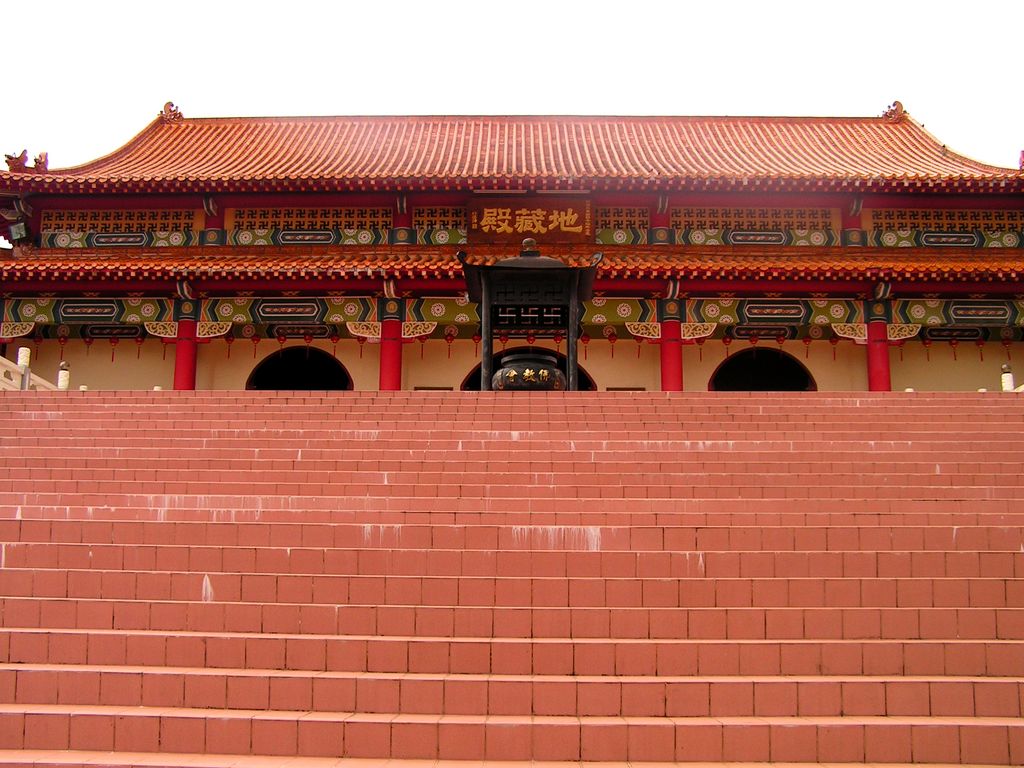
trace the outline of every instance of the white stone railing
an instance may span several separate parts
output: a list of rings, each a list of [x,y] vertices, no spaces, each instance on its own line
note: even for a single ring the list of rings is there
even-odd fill
[[[67,363],[62,363],[59,370],[57,385],[33,373],[30,366],[31,358],[31,350],[27,347],[21,347],[18,351],[18,362],[14,363],[0,356],[0,390],[13,391],[33,390],[38,391],[49,391],[68,390],[70,383],[70,371]]]

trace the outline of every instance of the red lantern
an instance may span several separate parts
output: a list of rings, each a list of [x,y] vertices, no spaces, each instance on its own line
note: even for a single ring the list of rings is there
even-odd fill
[[[261,338],[258,334],[251,337],[251,341],[253,345],[253,358],[255,359],[257,355],[257,347],[261,340]]]
[[[606,336],[610,345],[611,358],[614,358],[614,348],[615,344],[618,339],[617,334],[613,331]]]
[[[504,351],[509,340],[509,334],[503,333],[499,335],[499,340],[501,344],[502,351]]]
[[[930,348],[932,344],[931,340],[927,338],[921,340],[926,353],[926,360],[930,363]]]
[[[1011,359],[1011,343],[1012,343],[1010,339],[1005,339],[1001,342],[1006,352],[1007,360],[1010,361]]]
[[[447,345],[447,356],[449,360],[451,357],[451,352],[452,344],[455,338],[454,334],[450,331],[445,333],[444,339]]]
[[[59,361],[63,361],[64,353],[64,348],[68,341],[68,336],[58,336],[57,341],[60,348]]]
[[[139,359],[141,355],[141,349],[145,341],[145,337],[140,335],[134,339],[135,343],[137,347],[137,359]]]
[[[783,347],[786,337],[784,334],[781,333],[776,336],[776,343],[780,349]]]
[[[903,362],[904,356],[904,350],[905,340],[900,340],[896,342],[896,346],[898,347],[899,351],[900,358],[900,362]]]
[[[702,355],[702,349],[704,344],[706,340],[703,336],[699,338],[695,339],[695,342],[698,347],[698,351],[699,359],[702,363],[703,358]]]
[[[277,342],[279,345],[279,352],[283,352],[283,348],[287,340],[287,338],[283,333],[279,332],[276,337]]]
[[[479,344],[482,339],[481,333],[474,333],[472,337],[471,337],[474,344],[474,356],[477,356],[479,353]]]
[[[978,350],[980,362],[984,362],[983,350],[985,342],[982,338],[975,341],[975,344]]]
[[[362,336],[358,336],[356,339],[359,346],[359,356],[360,360],[363,356],[363,352],[364,346],[368,340]]]
[[[953,354],[954,361],[958,360],[957,359],[957,348],[959,344],[959,341],[955,339],[950,339],[949,344],[952,350]]]
[[[535,334],[531,333],[528,333],[526,337],[526,342],[527,340],[528,345],[532,345],[536,342],[536,338]]]
[[[428,338],[427,334],[417,337],[420,344],[420,356],[422,360],[424,356],[425,344]]]
[[[729,358],[729,352],[730,352],[729,348],[733,340],[731,336],[723,336],[722,342],[725,348],[725,356]]]
[[[340,336],[336,333],[332,333],[329,338],[329,339],[332,344],[332,355],[336,358],[336,353],[337,345],[340,340]]]
[[[584,350],[584,359],[586,360],[588,356],[588,346],[592,338],[586,333],[580,334],[579,341],[583,344]]]
[[[556,331],[553,337],[553,339],[556,344],[556,352],[560,353],[560,346],[563,340],[563,335],[561,331]]]
[[[832,336],[829,340],[830,345],[831,343],[832,349],[833,361],[837,360],[836,359],[836,350],[840,340],[837,336]]]
[[[83,338],[83,342],[86,346],[86,355],[88,358],[91,348],[92,344],[94,343],[94,339],[90,337]]]
[[[224,338],[225,342],[227,346],[227,358],[230,359],[231,353],[231,347],[235,340],[235,338],[233,334],[229,332]]]
[[[756,347],[759,342],[759,336],[756,334],[751,334],[748,340],[749,344],[753,347]]]
[[[641,337],[634,337],[637,344],[637,359],[640,359],[642,350],[642,346],[645,340]]]
[[[111,348],[111,362],[114,362],[116,348],[120,340],[115,337],[111,337],[109,341]]]
[[[813,340],[810,336],[802,338],[802,342],[805,347],[805,359],[809,358],[809,349],[811,344]]]

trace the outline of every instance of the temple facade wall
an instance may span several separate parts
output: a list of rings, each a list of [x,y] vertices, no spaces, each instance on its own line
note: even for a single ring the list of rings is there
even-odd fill
[[[1007,360],[1007,348],[988,343],[981,352],[972,344],[960,344],[955,358],[949,344],[934,344],[928,352],[919,344],[909,344],[889,351],[893,390],[944,391],[974,391],[981,388],[998,390],[1001,367]],[[157,386],[169,390],[173,383],[175,345],[164,346],[151,341],[138,348],[132,342],[122,342],[115,350],[113,362],[108,342],[96,342],[88,352],[81,342],[65,344],[63,357],[71,366],[73,390],[84,384],[91,390],[150,390]],[[594,341],[579,363],[601,389],[660,390],[660,348],[652,344],[638,345],[631,340],[618,341],[613,358],[608,342]],[[449,347],[444,341],[430,340],[423,345],[415,341],[404,346],[402,388],[407,390],[430,388],[458,390],[479,362],[479,352],[470,340],[457,340]],[[867,389],[866,347],[848,342],[833,348],[828,343],[816,343],[805,349],[802,344],[790,343],[783,349],[806,367],[820,391],[863,391]],[[261,341],[254,359],[252,344],[242,339],[234,344],[229,359],[224,341],[218,340],[198,347],[197,388],[209,390],[242,390],[256,365],[278,352],[278,344],[272,340]],[[684,391],[705,391],[718,366],[726,360],[725,347],[718,341],[708,341],[701,350],[695,345],[683,345]],[[354,389],[368,391],[378,390],[379,344],[362,344],[362,356],[356,342],[347,338],[338,344],[337,357],[353,379]],[[60,357],[60,348],[51,341],[33,349],[33,371],[45,378],[55,381]],[[1024,342],[1009,346],[1010,362],[1018,361],[1024,373]],[[334,348],[328,341],[314,341],[311,346],[330,354]],[[18,343],[8,345],[7,358],[16,359]],[[738,343],[731,346],[731,355],[750,347]],[[538,341],[537,347],[554,349],[556,345]],[[287,343],[286,347],[303,347],[302,341]],[[766,343],[766,349],[776,348],[774,343]]]

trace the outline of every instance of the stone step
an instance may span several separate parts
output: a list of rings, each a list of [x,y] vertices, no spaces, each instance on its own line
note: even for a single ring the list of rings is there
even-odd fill
[[[500,675],[484,674],[290,671],[286,670],[78,665],[0,664],[0,690],[11,704],[64,704],[300,711],[352,711],[376,713],[638,717],[895,716],[1020,717],[1024,691],[1023,678],[891,676],[674,676]]]
[[[117,544],[309,547],[374,550],[379,549],[483,550],[494,553],[576,550],[636,558],[640,552],[690,553],[699,559],[699,553],[754,551],[789,552],[929,552],[1024,553],[1024,530],[1010,521],[993,521],[992,525],[775,525],[707,525],[647,524],[635,519],[634,524],[570,526],[428,523],[391,524],[370,512],[366,517],[379,519],[377,523],[304,523],[305,515],[292,512],[287,515],[292,521],[264,522],[264,512],[246,514],[256,522],[216,522],[190,521],[166,522],[167,516],[151,510],[150,520],[52,520],[45,517],[48,511],[42,507],[37,518],[25,519],[32,507],[7,505],[0,512],[12,515],[0,521],[0,540],[15,542],[62,540]],[[227,516],[203,511],[206,518]]]
[[[543,638],[497,638],[361,635],[310,635],[230,631],[202,632],[179,628],[172,635],[162,630],[47,629],[7,627],[0,629],[0,663],[83,664],[310,670],[315,671],[543,675],[880,675],[1024,677],[1024,657],[1017,642],[1011,640],[913,639],[857,640],[749,639]]]
[[[69,543],[61,541],[36,541],[20,539],[2,545],[4,568],[70,569],[97,569],[163,572],[178,571],[206,574],[269,573],[273,574],[449,577],[460,576],[491,577],[631,578],[784,579],[814,578],[823,579],[857,578],[864,579],[1024,578],[1024,553],[967,551],[880,551],[838,550],[800,551],[717,550],[683,551],[607,550],[598,551],[542,550],[435,549],[431,547],[382,549],[235,545]],[[50,536],[57,539],[57,529],[51,525]],[[0,523],[0,538],[6,528]]]
[[[4,486],[11,490],[26,483],[45,482],[53,491],[72,493],[102,491],[105,487],[118,492],[142,484],[160,489],[174,483],[215,494],[236,492],[239,487],[249,486],[254,492],[267,491],[267,495],[282,494],[292,487],[298,494],[319,491],[329,495],[382,495],[383,486],[397,490],[433,486],[435,491],[424,495],[463,495],[485,492],[513,498],[512,488],[521,496],[529,496],[532,489],[543,488],[559,496],[608,496],[612,490],[622,497],[660,497],[673,488],[684,487],[692,489],[689,495],[718,494],[737,483],[760,488],[765,495],[787,492],[818,498],[833,498],[838,490],[845,497],[854,487],[882,498],[894,493],[890,486],[897,485],[919,493],[921,489],[935,489],[948,498],[950,492],[977,495],[975,490],[1014,489],[1024,485],[1024,479],[1016,472],[973,474],[935,471],[920,473],[886,471],[830,472],[828,488],[819,488],[820,473],[805,467],[800,471],[766,473],[754,468],[736,472],[667,470],[658,472],[620,474],[594,466],[591,471],[551,472],[372,471],[251,468],[233,471],[227,481],[220,469],[142,469],[82,467],[81,474],[89,479],[78,479],[64,467],[9,467]]]
[[[609,499],[621,502],[636,497],[655,500],[689,498],[723,501],[748,499],[816,499],[823,503],[856,502],[862,499],[910,500],[931,499],[949,500],[1014,499],[1020,496],[1017,486],[984,484],[953,486],[941,483],[899,484],[873,486],[857,484],[821,486],[810,480],[785,484],[760,483],[756,477],[747,477],[739,484],[724,477],[718,485],[699,486],[675,478],[671,484],[649,485],[641,481],[634,486],[604,482],[592,485],[542,484],[524,486],[501,483],[441,483],[423,480],[412,483],[364,482],[344,483],[288,482],[286,478],[259,483],[184,479],[175,481],[67,479],[39,480],[49,491],[72,498],[109,498],[146,489],[155,494],[213,496],[251,494],[257,497],[283,496],[356,497],[374,498],[387,496],[390,489],[395,495],[450,499],[455,498],[484,504],[493,499],[520,500],[533,497],[551,499]],[[26,480],[0,479],[0,493],[14,493],[28,484]]]
[[[202,631],[263,631],[306,634],[343,633],[480,637],[616,638],[789,639],[877,639],[903,637],[927,639],[986,638],[1024,640],[1024,608],[781,608],[495,607],[408,605],[265,604],[261,602],[213,602],[198,595],[192,600],[157,600],[19,597],[2,597],[3,619],[9,626],[51,628],[173,629],[182,627]]]
[[[0,750],[0,765],[10,768],[55,768],[69,766],[107,766],[111,768],[255,768],[279,768],[282,763],[280,757],[261,755],[245,756],[171,752],[163,753],[91,751],[87,750],[27,750]],[[288,768],[428,768],[427,762],[419,760],[401,760],[386,758],[289,757],[287,761]],[[536,768],[533,761],[502,761],[474,761],[471,768]],[[467,762],[463,760],[430,760],[430,768],[467,768]],[[554,768],[572,768],[579,766],[579,762],[546,761],[545,765]],[[629,768],[630,764],[625,761],[601,761],[604,768]],[[720,763],[688,762],[689,768],[709,768]],[[778,763],[779,768],[800,768],[798,763]],[[733,768],[758,765],[755,763],[733,763]],[[889,764],[875,764],[882,768],[897,768],[897,764]]]
[[[20,568],[6,562],[0,573],[0,593],[10,597],[37,597],[164,601],[201,599],[229,603],[403,606],[625,608],[1024,608],[1024,578],[996,577],[918,578],[815,577],[742,579],[695,577],[658,577],[470,576],[286,574],[263,570],[250,573],[217,573],[137,570],[127,567],[109,571],[98,566],[88,569]]]
[[[64,768],[68,766],[105,766],[113,768],[278,768],[283,764],[281,758],[267,755],[227,755],[167,752],[163,753],[94,751],[86,750],[0,750],[0,764],[6,768]],[[427,768],[423,761],[382,758],[292,757],[287,760],[289,768]],[[468,768],[465,761],[439,761],[430,761],[430,768]],[[499,768],[534,768],[533,762],[495,762],[486,764]],[[614,762],[604,762],[605,768],[630,768],[626,761]],[[563,768],[578,766],[577,762],[549,762],[548,765]],[[691,768],[706,768],[712,764],[690,763]],[[182,748],[196,747],[185,743]],[[478,761],[482,767],[485,761]]]
[[[401,759],[686,761],[691,760],[837,762],[892,761],[1018,764],[1024,759],[1024,721],[1018,718],[815,717],[617,718],[592,717],[425,715],[391,713],[308,712],[66,705],[0,705],[0,749],[68,749],[158,752],[189,744],[211,753],[299,756],[393,757]]]
[[[869,441],[863,445],[850,441],[788,441],[683,440],[647,442],[642,453],[636,453],[637,441],[609,440],[606,433],[602,441],[569,440],[564,448],[548,444],[543,451],[514,443],[498,452],[466,446],[446,455],[425,441],[416,444],[379,437],[372,441],[337,441],[325,447],[276,447],[226,440],[179,439],[173,451],[151,445],[128,448],[112,440],[109,444],[68,442],[65,432],[55,434],[53,446],[0,443],[0,457],[15,467],[23,464],[74,465],[152,466],[154,460],[173,466],[202,466],[201,461],[217,462],[224,466],[323,466],[329,470],[340,465],[370,469],[437,468],[532,471],[555,469],[586,470],[595,465],[611,470],[645,469],[655,471],[675,467],[728,466],[745,470],[747,464],[790,467],[811,464],[831,470],[838,467],[910,467],[933,472],[935,465],[966,471],[1004,471],[1017,465],[1006,457],[992,456],[990,441],[948,443],[944,441]]]
[[[156,440],[170,453],[191,449],[231,450],[234,445],[257,443],[269,450],[338,450],[339,440],[368,449],[379,442],[381,449],[396,451],[468,451],[475,460],[491,447],[497,452],[553,451],[558,457],[574,454],[582,460],[619,455],[670,456],[672,452],[736,449],[743,451],[818,451],[824,457],[831,451],[880,451],[926,454],[937,451],[947,453],[960,449],[970,457],[983,455],[986,444],[997,443],[1008,455],[1019,451],[1022,445],[1020,427],[1007,428],[1004,422],[989,430],[932,430],[880,432],[872,429],[833,431],[823,428],[802,431],[764,430],[751,431],[692,428],[675,432],[647,429],[582,432],[574,429],[540,430],[469,431],[462,433],[423,429],[422,422],[393,434],[376,428],[350,429],[290,430],[286,429],[208,430],[197,429],[191,434],[180,429],[122,431],[57,428],[50,432],[31,425],[18,430],[0,426],[0,436],[5,442],[16,441],[34,451],[42,448],[56,452],[70,446],[136,449],[151,448]]]
[[[328,438],[258,436],[230,437],[160,435],[162,455],[220,459],[252,459],[298,461],[322,459],[392,461],[401,459],[435,461],[449,454],[455,467],[465,462],[498,462],[551,461],[601,464],[609,468],[630,460],[668,462],[762,462],[774,460],[803,461],[826,467],[889,461],[913,461],[928,465],[968,460],[988,466],[986,459],[997,464],[1004,459],[992,456],[993,436],[988,434],[972,441],[950,438],[945,432],[940,440],[910,435],[900,439],[884,439],[877,433],[865,439],[800,439],[768,434],[746,440],[736,440],[734,433],[712,433],[708,437],[680,439],[610,438],[607,432],[594,439],[568,439],[562,435],[542,440],[502,440],[491,437],[426,439],[390,438],[375,431],[348,435],[335,432]],[[81,449],[93,456],[125,456],[160,459],[153,451],[154,440],[143,437],[114,436],[106,440],[66,430],[53,434],[32,430],[31,436],[5,438],[3,445],[17,444],[17,450],[7,450],[6,454],[51,456],[57,461],[79,459]],[[1024,445],[1016,431],[1011,438],[999,441],[1000,455],[1014,456]]]

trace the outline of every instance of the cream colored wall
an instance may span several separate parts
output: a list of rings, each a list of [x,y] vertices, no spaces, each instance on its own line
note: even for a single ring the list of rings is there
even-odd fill
[[[658,345],[645,343],[639,347],[640,353],[638,358],[638,345],[632,337],[620,337],[614,346],[614,359],[611,354],[611,346],[605,339],[595,339],[590,342],[585,354],[580,344],[579,363],[593,378],[599,390],[606,390],[610,388],[641,388],[647,390],[660,390],[660,349]]]
[[[462,382],[479,362],[479,347],[474,355],[474,343],[470,339],[454,340],[451,346],[451,358],[448,357],[448,344],[442,340],[428,340],[423,347],[421,356],[421,344],[417,341],[403,346],[403,389],[450,387],[454,390],[460,389]]]
[[[139,349],[133,340],[121,341],[116,348],[113,363],[111,359],[111,346],[107,340],[96,340],[89,349],[81,339],[70,339],[64,347],[64,360],[70,364],[71,390],[84,385],[91,390],[152,390],[156,385],[168,390],[173,386],[174,346],[169,344],[164,358],[163,343],[150,337]],[[52,382],[56,382],[61,350],[55,339],[41,342],[37,356],[34,345],[19,344],[17,340],[10,344],[8,354],[12,359],[16,358],[18,346],[30,346],[33,350],[32,368],[34,372]]]
[[[228,390],[243,390],[253,370],[262,362],[279,351],[280,347],[275,339],[264,339],[256,347],[256,355],[254,360],[252,343],[244,339],[237,339],[232,346],[231,357],[227,358],[227,343],[222,339],[213,339],[210,344],[199,345],[197,364],[197,389]],[[364,343],[361,358],[358,343],[352,339],[342,339],[337,346],[337,357],[353,379],[353,388],[357,390],[377,390],[379,381],[378,376],[379,344]],[[310,345],[331,354],[335,348],[328,340],[316,340]],[[305,342],[297,340],[286,342],[285,347],[305,347]]]
[[[898,349],[890,349],[890,359],[892,387],[895,391],[910,388],[920,391],[973,391],[984,388],[994,392],[1000,389],[1001,366],[1008,362],[1019,371],[1015,376],[1019,383],[1024,383],[1024,343],[1013,343],[1010,347],[1011,361],[1007,360],[1006,349],[998,342],[987,342],[982,351],[984,360],[980,359],[978,348],[972,343],[961,343],[957,349],[956,361],[949,343],[941,342],[933,343],[927,356],[920,342],[909,341],[904,345],[902,363]]]

